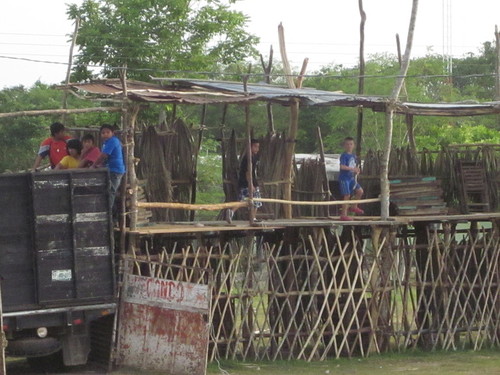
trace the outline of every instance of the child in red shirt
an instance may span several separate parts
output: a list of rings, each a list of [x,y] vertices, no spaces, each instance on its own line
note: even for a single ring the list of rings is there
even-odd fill
[[[47,156],[49,156],[50,164],[52,169],[66,156],[68,155],[66,141],[72,137],[66,135],[65,130],[66,132],[65,126],[58,122],[56,122],[50,125],[51,136],[43,141],[40,146],[38,153],[33,166],[33,171],[36,171],[40,165],[42,160]]]
[[[83,149],[81,154],[79,168],[84,168],[91,167],[96,161],[99,157],[101,153],[98,147],[94,146],[94,138],[92,134],[85,134],[82,138]]]

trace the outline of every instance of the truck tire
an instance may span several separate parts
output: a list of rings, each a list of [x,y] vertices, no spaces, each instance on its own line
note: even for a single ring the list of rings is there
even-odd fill
[[[67,369],[64,365],[62,351],[61,349],[57,352],[46,356],[36,357],[28,357],[27,359],[28,363],[32,370],[38,373],[58,373],[63,372]]]
[[[6,350],[7,354],[12,356],[31,357],[46,356],[58,352],[62,348],[60,340],[56,338],[52,337],[41,338],[33,337],[28,338],[24,338],[16,340],[9,341]]]

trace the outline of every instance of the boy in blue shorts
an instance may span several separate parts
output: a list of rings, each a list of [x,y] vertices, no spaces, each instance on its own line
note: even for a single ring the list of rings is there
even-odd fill
[[[363,196],[363,190],[357,181],[357,177],[361,171],[356,165],[356,157],[353,152],[355,144],[353,137],[346,137],[343,143],[344,151],[340,157],[340,170],[339,179],[340,191],[344,201],[349,201],[353,195],[356,200],[358,200]],[[353,221],[352,217],[348,216],[348,212],[352,212],[358,214],[364,214],[363,210],[359,208],[357,204],[351,205],[347,204],[342,205],[342,210],[340,220],[345,221]]]

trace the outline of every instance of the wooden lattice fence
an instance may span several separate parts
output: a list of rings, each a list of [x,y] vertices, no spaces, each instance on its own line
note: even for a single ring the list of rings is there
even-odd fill
[[[498,226],[494,224],[488,229],[479,229],[473,222],[464,230],[450,224],[439,226],[421,224],[414,227],[375,227],[367,237],[368,227],[356,230],[346,227],[342,231],[325,228],[292,228],[255,237],[250,236],[237,239],[209,239],[202,243],[174,243],[157,250],[147,246],[136,258],[157,260],[166,270],[172,265],[185,265],[199,269],[210,268],[213,273],[213,282],[211,316],[210,359],[225,358],[249,360],[266,360],[289,359],[316,360],[344,356],[362,356],[394,350],[402,351],[416,347],[447,350],[465,348],[500,347],[500,279],[499,258],[500,250]],[[155,272],[169,273],[176,280],[202,282],[197,272],[159,271],[155,267]],[[409,228],[414,235],[408,237]]]

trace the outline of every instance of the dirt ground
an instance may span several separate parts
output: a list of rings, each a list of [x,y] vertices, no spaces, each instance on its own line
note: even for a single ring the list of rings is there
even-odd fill
[[[450,353],[427,353],[419,352],[399,354],[389,354],[362,359],[342,359],[308,363],[301,361],[284,361],[253,363],[249,362],[223,361],[219,363],[211,363],[207,370],[207,375],[248,375],[252,374],[265,375],[325,375],[332,374],[345,375],[349,374],[360,375],[385,375],[398,374],[427,375],[500,375],[500,350],[479,352],[461,351]],[[32,372],[25,360],[8,360],[7,375],[21,375],[50,374],[43,372]],[[76,367],[62,374],[75,375],[103,375],[107,372],[99,367],[90,365],[83,367]],[[148,372],[129,369],[120,369],[112,372],[113,375],[165,375],[169,372]]]

